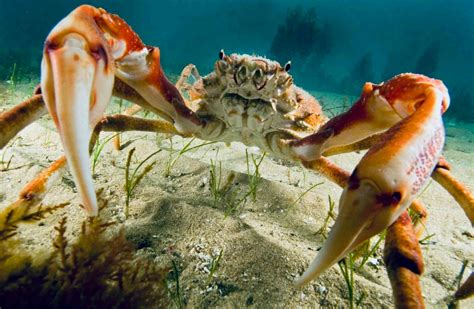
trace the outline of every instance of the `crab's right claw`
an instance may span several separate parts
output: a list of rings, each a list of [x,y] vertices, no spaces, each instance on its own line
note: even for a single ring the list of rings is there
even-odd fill
[[[95,125],[102,116],[106,106],[111,96],[114,80],[114,70],[113,61],[108,43],[97,27],[94,18],[100,14],[100,10],[89,6],[81,6],[61,21],[50,33],[45,44],[42,66],[41,87],[47,107],[59,132],[68,163],[82,201],[88,214],[92,216],[97,214],[97,202],[90,169],[88,148],[90,135],[90,127]]]

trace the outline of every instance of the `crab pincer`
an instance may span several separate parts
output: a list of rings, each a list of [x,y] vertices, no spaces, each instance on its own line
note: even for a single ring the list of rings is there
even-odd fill
[[[339,202],[339,215],[323,247],[306,272],[297,280],[296,285],[301,286],[314,279],[353,250],[364,241],[382,231],[394,222],[407,208],[425,184],[440,158],[445,136],[442,115],[449,105],[450,99],[446,88],[441,81],[414,74],[401,74],[380,85],[366,84],[360,99],[349,111],[331,120],[321,128],[319,133],[296,142],[292,146],[296,154],[306,161],[314,160],[329,149],[361,140],[373,134],[379,133],[389,128],[364,156],[353,172]]]
[[[97,214],[97,202],[93,184],[89,161],[89,141],[91,130],[103,116],[106,107],[111,97],[116,77],[134,89],[151,105],[173,120],[179,132],[188,132],[196,130],[201,124],[198,118],[187,109],[182,98],[176,88],[166,78],[161,68],[158,48],[145,46],[135,32],[118,16],[108,13],[104,10],[87,5],[83,5],[74,10],[53,28],[45,43],[42,65],[41,88],[47,108],[60,134],[66,157],[80,196],[88,215],[93,216]]]

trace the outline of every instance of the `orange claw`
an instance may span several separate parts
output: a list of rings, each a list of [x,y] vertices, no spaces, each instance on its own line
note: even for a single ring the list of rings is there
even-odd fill
[[[51,32],[46,40],[42,65],[41,86],[47,108],[53,119],[60,134],[67,161],[82,200],[89,215],[97,215],[97,202],[93,185],[89,162],[88,144],[90,135],[90,129],[102,116],[111,95],[114,81],[114,73],[115,69],[110,47],[93,19],[101,14],[101,10],[88,6],[81,6],[56,25]]]
[[[296,154],[304,159],[312,159],[326,150],[365,138],[390,126],[389,130],[382,134],[380,140],[367,152],[350,177],[349,184],[345,187],[339,203],[339,214],[326,242],[316,258],[297,282],[297,285],[302,285],[314,279],[364,241],[380,232],[393,223],[410,204],[424,185],[439,160],[444,142],[444,128],[441,116],[449,105],[449,97],[446,87],[439,81],[415,74],[402,74],[381,85],[366,84],[361,97],[349,111],[330,121],[321,129],[326,136],[322,138],[320,132],[292,145]]]
[[[46,40],[42,65],[42,77],[41,86],[47,108],[53,119],[60,134],[67,161],[88,215],[97,215],[97,203],[90,169],[88,147],[91,129],[102,117],[111,96],[114,83],[116,77],[135,90],[149,104],[166,115],[175,122],[175,127],[182,133],[196,132],[202,124],[195,114],[187,108],[177,89],[168,81],[161,68],[159,48],[145,46],[138,36],[123,19],[104,10],[83,4],[72,12],[55,26]]]

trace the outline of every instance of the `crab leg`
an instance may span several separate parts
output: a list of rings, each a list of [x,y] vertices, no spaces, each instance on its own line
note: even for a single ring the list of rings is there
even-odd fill
[[[425,308],[418,275],[423,273],[424,267],[421,250],[419,245],[417,236],[407,211],[405,211],[398,218],[387,230],[384,252],[384,260],[391,283],[396,308]]]
[[[89,147],[89,152],[91,153],[98,139],[100,132],[105,131],[113,132],[136,131],[140,131],[180,135],[170,122],[159,120],[153,120],[137,118],[124,115],[113,115],[104,117],[95,127],[92,134]],[[18,200],[7,207],[25,209],[30,207],[39,203],[54,184],[61,177],[66,166],[66,157],[63,156],[58,159],[50,166],[46,168],[34,179],[27,184],[21,191],[19,195]]]
[[[17,105],[11,109],[0,114],[0,150],[21,130],[47,113],[42,96],[41,94],[36,94],[24,102]]]
[[[2,133],[0,136],[0,150],[23,129],[32,123],[48,113],[40,87],[38,87],[33,96],[10,109],[5,111],[0,114],[0,132]],[[174,121],[165,114],[151,105],[132,88],[120,80],[116,78],[114,83],[113,96],[124,99],[133,103],[160,116],[171,123]]]
[[[467,189],[466,186],[453,177],[448,168],[437,168],[432,175],[433,179],[445,188],[454,198],[462,208],[470,221],[472,226],[474,224],[474,194]]]
[[[200,77],[199,73],[195,65],[191,64],[189,64],[183,69],[179,79],[178,80],[175,85],[177,89],[181,91],[181,89],[185,90],[189,90],[190,86],[187,81],[188,81],[189,77],[192,75],[195,80],[198,80]]]
[[[297,285],[301,286],[313,280],[364,241],[391,225],[411,203],[430,175],[439,160],[444,142],[444,129],[441,116],[449,104],[449,96],[445,87],[441,82],[419,75],[406,74],[398,76],[384,84],[375,86],[369,91],[366,84],[362,97],[350,111],[324,128],[326,132],[330,128],[333,133],[325,135],[326,140],[310,137],[294,144],[295,152],[305,160],[329,146],[344,144],[348,130],[361,139],[373,134],[381,126],[375,110],[380,109],[389,122],[394,118],[404,116],[405,118],[382,135],[381,140],[370,149],[353,172],[342,194],[339,205],[339,215],[323,247],[308,269],[297,281]],[[349,124],[347,128],[339,121],[345,121]],[[358,120],[355,116],[363,117]],[[330,139],[337,139],[336,143]]]
[[[97,124],[92,133],[89,147],[89,151],[92,152],[93,148],[97,141],[101,131],[109,132],[115,132],[136,131],[160,133],[178,135],[185,137],[189,135],[179,133],[175,127],[171,123],[161,120],[144,119],[125,115],[117,114],[119,115],[114,115],[105,117],[99,122]]]
[[[48,167],[43,170],[35,179],[31,181],[23,188],[19,194],[19,199],[8,207],[12,208],[16,208],[25,209],[39,203],[54,184],[62,175],[66,166],[66,160],[65,156],[61,156],[60,158],[55,161]]]

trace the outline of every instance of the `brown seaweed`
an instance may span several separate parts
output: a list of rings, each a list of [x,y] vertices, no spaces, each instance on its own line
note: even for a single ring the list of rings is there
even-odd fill
[[[134,245],[126,239],[124,229],[118,228],[114,222],[108,222],[100,217],[88,218],[83,222],[78,237],[74,238],[67,233],[67,218],[63,217],[55,228],[56,235],[53,241],[51,250],[45,256],[35,252],[27,251],[16,234],[18,225],[28,221],[38,221],[65,205],[49,207],[40,206],[30,210],[21,212],[16,209],[7,209],[0,213],[0,307],[5,308],[41,307],[46,306],[50,308],[66,307],[70,308],[95,307],[117,308],[146,307],[165,307],[168,303],[164,281],[167,270],[142,257],[137,257]]]

